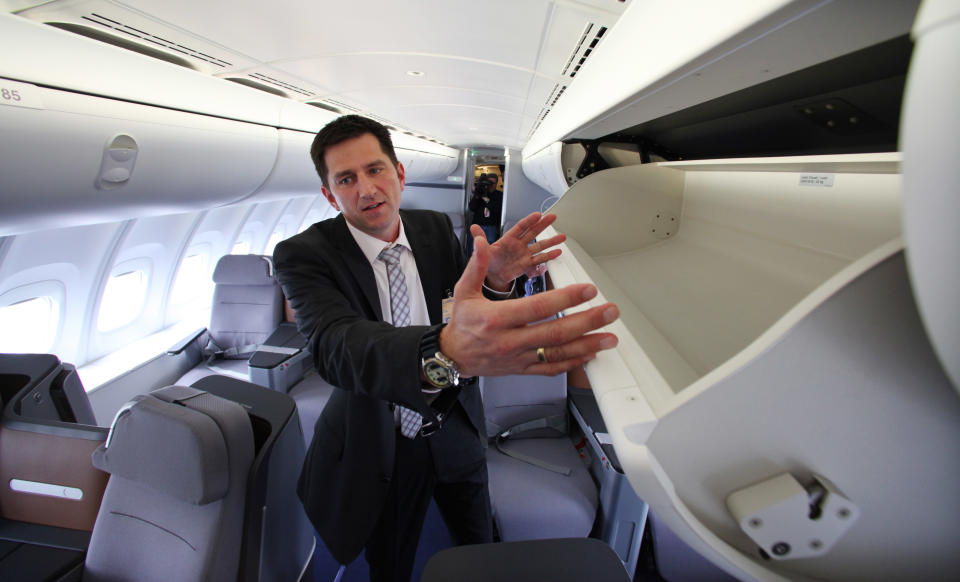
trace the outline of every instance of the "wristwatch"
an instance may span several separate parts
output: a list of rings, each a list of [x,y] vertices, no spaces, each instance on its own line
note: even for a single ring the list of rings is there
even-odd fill
[[[424,375],[428,383],[435,389],[439,390],[453,386],[460,386],[462,380],[458,366],[455,362],[440,351],[439,344],[439,335],[445,324],[439,324],[429,328],[422,338],[420,344],[421,364]]]

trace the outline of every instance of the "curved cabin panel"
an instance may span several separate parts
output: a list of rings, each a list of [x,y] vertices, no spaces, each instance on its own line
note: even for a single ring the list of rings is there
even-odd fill
[[[0,144],[0,156],[4,161],[5,201],[0,234],[12,234],[48,228],[122,220],[137,216],[177,213],[223,205],[257,189],[269,175],[277,155],[277,132],[272,128],[17,83],[37,102],[37,107],[0,107],[0,120],[6,137]]]

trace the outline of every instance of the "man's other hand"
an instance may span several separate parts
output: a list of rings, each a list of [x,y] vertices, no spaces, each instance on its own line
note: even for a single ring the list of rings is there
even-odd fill
[[[547,319],[559,312],[589,301],[597,295],[596,287],[588,284],[576,284],[524,298],[493,302],[483,297],[482,288],[493,253],[482,233],[474,239],[474,253],[454,290],[454,305],[451,319],[440,335],[440,350],[456,362],[463,376],[526,374],[556,375],[577,367],[594,358],[597,352],[617,346],[618,339],[614,334],[601,332],[591,333],[617,319],[620,311],[612,302],[557,319]],[[545,361],[541,361],[537,348],[544,348]]]
[[[523,273],[532,278],[545,272],[543,265],[561,254],[559,249],[548,250],[567,239],[562,233],[548,239],[533,242],[539,234],[556,220],[556,215],[534,212],[521,220],[489,247],[490,260],[486,276],[487,283],[491,288],[502,291],[509,290],[513,280]],[[470,231],[474,237],[483,236],[483,230],[477,225],[472,225]]]

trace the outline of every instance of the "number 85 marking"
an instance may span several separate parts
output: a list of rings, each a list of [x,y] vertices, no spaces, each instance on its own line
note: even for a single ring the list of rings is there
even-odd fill
[[[0,90],[0,94],[4,100],[17,102],[21,101],[21,96],[19,90],[11,90],[4,88]]]

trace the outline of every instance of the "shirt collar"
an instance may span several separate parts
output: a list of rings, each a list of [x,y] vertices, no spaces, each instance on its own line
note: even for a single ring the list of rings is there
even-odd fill
[[[358,229],[346,221],[348,229],[367,260],[371,265],[375,265],[381,250],[396,245],[404,246],[407,250],[413,250],[405,234],[404,225],[401,218],[398,238],[392,243],[387,243]]]

